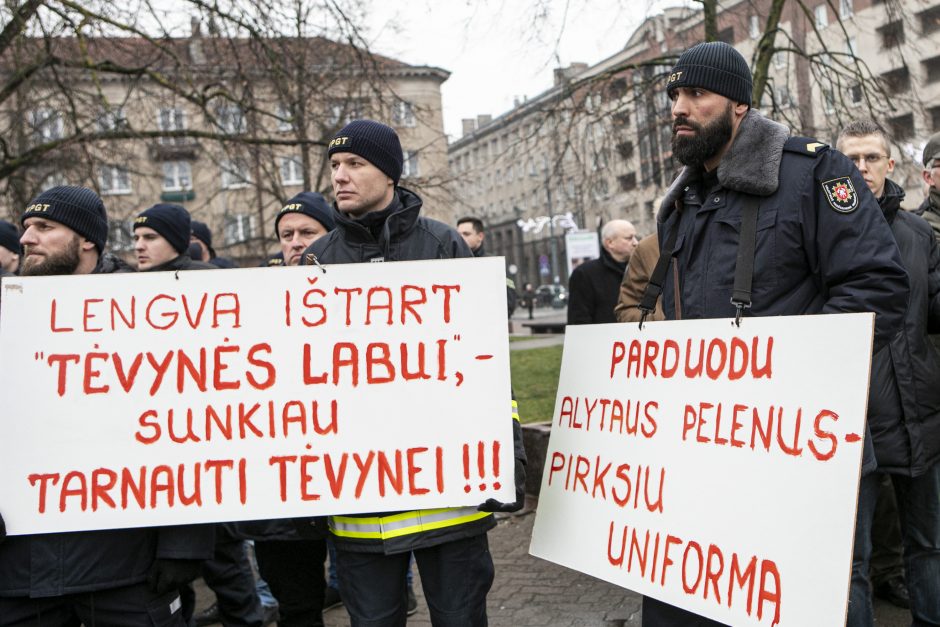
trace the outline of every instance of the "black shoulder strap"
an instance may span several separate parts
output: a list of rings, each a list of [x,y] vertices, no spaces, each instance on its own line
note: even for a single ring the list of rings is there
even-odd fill
[[[736,324],[740,325],[740,321],[744,310],[750,308],[752,303],[751,294],[754,264],[756,249],[756,239],[757,221],[760,203],[759,197],[748,194],[743,196],[742,217],[736,261],[734,285],[731,302],[736,307]]]
[[[760,202],[759,197],[749,194],[744,196],[744,201],[735,270],[734,286],[731,301],[737,310],[735,323],[739,325],[744,310],[750,308],[752,303],[751,294],[756,246],[756,233]],[[640,323],[641,328],[647,317],[655,308],[656,303],[662,292],[667,271],[672,259],[680,223],[678,219],[669,234],[638,307],[642,311]]]

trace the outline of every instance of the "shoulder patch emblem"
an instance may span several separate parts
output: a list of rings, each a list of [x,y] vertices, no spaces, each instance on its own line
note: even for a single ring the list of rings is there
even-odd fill
[[[858,197],[850,178],[846,176],[830,180],[822,183],[827,199],[832,208],[838,212],[847,214],[852,212],[858,207]]]

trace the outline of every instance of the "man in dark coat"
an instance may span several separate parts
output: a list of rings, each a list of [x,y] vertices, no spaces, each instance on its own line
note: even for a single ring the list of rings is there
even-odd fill
[[[19,267],[20,260],[22,253],[22,248],[19,241],[20,235],[15,225],[4,220],[0,220],[0,276],[8,276],[15,275]]]
[[[141,213],[134,221],[134,248],[137,259],[139,271],[164,271],[212,269],[218,267],[209,263],[192,259],[188,252],[191,234],[191,218],[187,210],[179,205],[159,203]]]
[[[469,247],[474,257],[479,258],[488,256],[485,250],[485,229],[483,221],[479,218],[471,216],[466,216],[458,219],[457,224],[457,230]],[[517,306],[518,300],[518,294],[516,290],[515,282],[508,276],[506,277],[507,297],[507,306],[508,316],[511,317]]]
[[[121,627],[164,625],[183,626],[179,588],[199,575],[200,562],[213,554],[213,530],[210,524],[15,536],[0,541],[0,625],[30,625],[69,626],[78,624]],[[21,271],[24,276],[112,273],[129,270],[103,251],[108,233],[107,215],[101,199],[90,189],[60,185],[46,191],[33,200],[22,215],[24,256]]]
[[[924,167],[923,176],[926,187],[926,196],[923,202],[914,212],[924,218],[931,226],[936,237],[940,240],[940,131],[929,138],[923,152],[922,159]]]
[[[627,220],[611,220],[605,224],[601,232],[602,248],[600,257],[583,263],[574,269],[569,279],[569,298],[567,314],[567,324],[575,324],[616,323],[614,309],[617,304],[621,283],[629,260],[638,243],[635,227]]]
[[[880,205],[896,239],[910,283],[910,294],[902,331],[875,355],[871,375],[868,416],[879,471],[863,477],[860,486],[848,627],[867,627],[873,624],[869,575],[869,559],[872,547],[871,533],[881,473],[888,473],[895,487],[912,616],[916,625],[940,625],[940,385],[940,356],[929,341],[928,332],[940,332],[940,249],[926,220],[899,209],[905,192],[886,176],[894,166],[887,134],[881,126],[867,119],[848,124],[839,137],[838,148],[854,161]]]
[[[488,548],[487,531],[495,526],[493,511],[517,511],[524,503],[525,460],[517,414],[514,410],[516,502],[503,504],[490,499],[478,508],[462,507],[373,515],[330,516],[330,529],[336,549],[340,587],[353,627],[404,626],[407,612],[406,575],[410,554],[414,554],[434,625],[472,627],[487,625],[486,597],[493,580],[494,567]],[[329,144],[331,180],[336,201],[336,228],[310,246],[304,254],[302,264],[379,262],[470,257],[470,250],[458,232],[445,224],[420,215],[422,200],[417,194],[398,186],[403,160],[400,140],[392,128],[371,120],[353,120]]]
[[[668,191],[656,220],[662,256],[672,266],[663,285],[663,310],[667,320],[855,312],[875,312],[875,350],[881,349],[902,327],[909,288],[896,243],[877,203],[854,165],[843,155],[814,140],[789,136],[789,130],[751,110],[752,80],[746,61],[733,47],[720,41],[698,44],[682,54],[665,85],[672,102],[673,156],[685,166]],[[733,284],[745,205],[758,207],[751,306],[732,304]],[[649,626],[691,626],[719,624],[648,597],[644,598],[643,623]],[[866,438],[862,473],[873,471],[875,464],[870,438]]]

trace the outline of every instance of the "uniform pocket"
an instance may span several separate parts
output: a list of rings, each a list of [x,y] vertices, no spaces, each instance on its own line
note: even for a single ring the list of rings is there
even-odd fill
[[[740,207],[722,209],[715,217],[716,227],[716,238],[711,244],[708,267],[712,285],[731,286],[734,282],[741,227],[741,218]],[[759,210],[756,233],[756,248],[752,292],[757,293],[777,285],[778,279],[778,270],[775,227],[777,222],[777,208],[763,208]]]

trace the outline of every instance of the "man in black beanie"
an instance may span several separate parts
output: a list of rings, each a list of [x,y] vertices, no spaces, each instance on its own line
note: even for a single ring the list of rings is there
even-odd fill
[[[738,316],[806,315],[835,312],[875,312],[875,351],[879,350],[901,329],[908,293],[908,282],[894,238],[877,203],[854,164],[842,154],[810,138],[790,136],[790,130],[751,109],[752,80],[746,61],[733,47],[720,41],[695,45],[681,55],[665,85],[673,106],[673,156],[685,166],[668,190],[657,217],[661,257],[640,307],[651,313],[661,288],[666,319],[732,318]],[[651,627],[711,625],[721,624],[648,597],[643,602],[643,624]],[[869,436],[865,439],[863,474],[876,466]],[[755,251],[747,255],[748,243],[741,239],[750,231]],[[737,290],[736,269],[740,262],[742,282]]]
[[[210,525],[190,525],[28,535],[0,538],[0,625],[97,625],[150,627],[154,624],[184,627],[178,588],[198,576],[200,561],[212,556],[213,533]],[[23,275],[105,274],[130,270],[103,251],[108,235],[107,216],[101,199],[91,189],[59,185],[40,194],[25,208],[21,220],[24,230],[21,241],[24,248]],[[93,416],[76,415],[75,420],[93,420]]]
[[[299,265],[303,251],[315,241],[335,228],[334,210],[319,193],[304,191],[291,198],[282,208],[275,218],[274,228],[280,244],[285,265]]]
[[[408,606],[406,578],[410,554],[414,554],[434,626],[486,626],[486,597],[495,573],[487,542],[487,531],[495,525],[492,511],[514,511],[522,508],[524,498],[525,456],[517,421],[513,419],[515,440],[517,502],[504,504],[491,500],[477,508],[465,507],[435,510],[433,530],[421,523],[427,513],[412,511],[365,517],[358,515],[330,517],[330,530],[336,550],[340,590],[353,627],[404,626]],[[312,244],[303,255],[302,264],[325,263],[385,262],[472,257],[469,249],[459,233],[447,225],[420,215],[422,200],[414,192],[398,186],[403,159],[399,138],[392,128],[371,120],[354,120],[340,130],[328,145],[335,206],[336,229]],[[394,533],[362,534],[363,529],[375,527],[401,530]],[[404,406],[389,415],[393,421],[408,413]],[[507,419],[514,413],[507,406]]]
[[[207,224],[203,222],[191,220],[191,232],[189,254],[194,260],[205,262],[222,269],[228,269],[237,267],[235,263],[230,259],[218,256],[212,246],[212,234]],[[198,255],[194,254],[194,245],[199,251]]]
[[[165,271],[207,269],[214,269],[211,264],[194,260],[188,255],[191,233],[191,218],[187,210],[179,205],[158,203],[141,213],[134,221],[134,247],[138,265],[138,271]]]
[[[22,247],[19,241],[20,235],[15,225],[4,220],[0,220],[0,277],[14,275],[18,269],[22,252]]]

